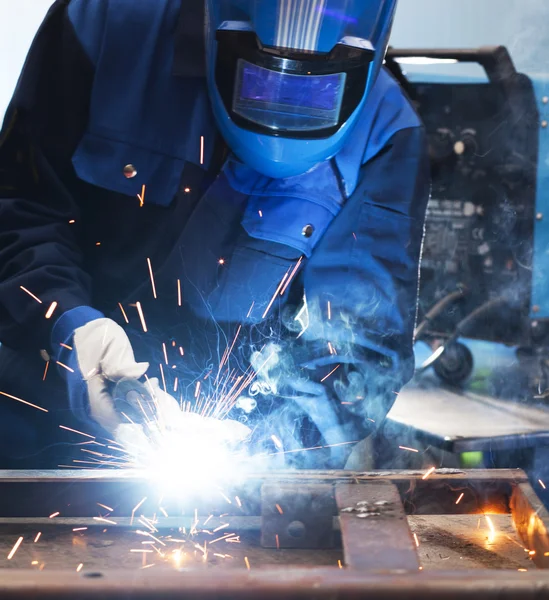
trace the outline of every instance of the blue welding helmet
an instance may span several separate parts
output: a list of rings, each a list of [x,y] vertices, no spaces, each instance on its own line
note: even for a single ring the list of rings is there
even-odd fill
[[[397,0],[206,0],[206,27],[208,86],[217,123],[225,140],[237,157],[254,170],[273,178],[285,178],[305,173],[319,163],[337,154],[347,139],[359,117],[384,60]]]

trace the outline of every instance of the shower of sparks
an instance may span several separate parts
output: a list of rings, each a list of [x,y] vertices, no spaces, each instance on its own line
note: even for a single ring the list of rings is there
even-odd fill
[[[20,536],[14,546],[10,552],[7,557],[8,560],[11,560],[17,551],[19,547],[23,541],[24,538]]]
[[[412,448],[404,446],[399,446],[399,450],[400,449],[412,452],[418,453],[419,451],[419,450]]]
[[[540,478],[538,481],[541,486],[544,490],[546,489],[546,485],[544,483]]]
[[[30,296],[36,301],[41,304],[44,303],[40,299],[26,288],[22,286],[20,286],[21,291],[22,290]]]
[[[42,534],[42,532],[38,532],[34,539],[34,543],[37,543],[39,540]]]
[[[72,368],[59,361],[55,361],[57,365],[58,365],[70,372],[72,373],[76,372]]]
[[[29,406],[46,413],[49,411],[46,409],[31,403],[12,395],[0,391],[0,395],[7,397],[11,399]]]
[[[118,305],[120,309],[124,319],[127,324],[129,324],[129,320],[125,311],[121,303],[118,303]]]
[[[84,563],[81,563],[77,566],[76,571],[76,572],[80,572],[82,569],[84,565],[82,564]]]
[[[413,533],[413,536],[416,547],[419,547],[420,543],[419,544],[419,540],[416,533]]]
[[[144,332],[147,333],[147,328],[142,308],[140,302],[136,302],[136,306],[139,316],[142,326]]]
[[[200,139],[200,164],[203,165],[204,163],[205,140],[204,136],[201,136]]]
[[[78,430],[74,429],[61,425],[58,427],[64,430],[72,432],[88,438],[95,439],[95,437],[89,434],[87,434]]]
[[[422,476],[422,480],[424,480],[426,479],[435,471],[436,467],[432,467]]]
[[[250,563],[248,557],[244,557],[244,561],[247,569],[249,572],[251,569]]]
[[[178,302],[178,306],[182,306],[182,299],[181,286],[181,282],[178,278],[177,283],[177,288]]]
[[[463,494],[462,492],[458,498],[455,503],[456,505],[460,503],[460,502],[464,496],[464,492]]]
[[[58,304],[55,300],[50,306],[47,311],[45,315],[46,320],[47,319],[50,319],[52,316],[58,305]]]
[[[339,363],[336,367],[320,380],[321,384],[322,383],[328,379],[341,365]]]
[[[150,258],[147,258],[147,262],[148,266],[152,289],[153,295],[154,298],[157,299],[157,295],[155,283],[154,275]]]

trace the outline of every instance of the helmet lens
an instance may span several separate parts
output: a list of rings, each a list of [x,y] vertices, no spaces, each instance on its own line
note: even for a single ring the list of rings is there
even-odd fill
[[[233,101],[233,112],[250,121],[272,130],[297,131],[312,131],[336,126],[339,120],[345,87],[346,73],[315,75],[299,75],[270,70],[239,58],[237,66],[237,78]]]

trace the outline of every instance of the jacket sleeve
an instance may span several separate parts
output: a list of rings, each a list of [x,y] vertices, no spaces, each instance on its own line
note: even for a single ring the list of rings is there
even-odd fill
[[[85,271],[79,243],[80,227],[78,205],[71,193],[69,182],[74,175],[70,159],[86,125],[93,77],[93,67],[79,43],[68,16],[69,0],[58,0],[52,6],[34,40],[5,119],[0,139],[0,342],[15,349],[31,351],[49,347],[51,326],[59,316],[73,308],[90,304],[90,279]],[[53,316],[47,320],[46,313],[54,301],[58,304]]]
[[[324,236],[302,272],[305,295],[305,303],[297,320],[301,333],[292,350],[293,359],[312,381],[321,382],[335,401],[341,424],[354,419],[362,431],[365,425],[382,420],[389,410],[402,386],[412,378],[414,369],[413,342],[419,280],[419,265],[424,232],[424,221],[430,190],[429,164],[425,133],[422,127],[411,127],[397,132],[376,156],[363,165],[358,186]]]

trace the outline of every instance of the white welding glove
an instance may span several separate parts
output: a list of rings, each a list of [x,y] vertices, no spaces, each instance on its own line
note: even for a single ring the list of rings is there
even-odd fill
[[[90,322],[74,331],[72,343],[73,347],[72,352],[66,353],[68,366],[72,371],[65,375],[67,382],[71,407],[78,416],[91,418],[107,431],[113,432],[123,419],[115,410],[113,399],[109,391],[111,384],[126,378],[140,379],[148,369],[149,364],[136,362],[131,344],[124,330],[113,319],[101,318]]]

